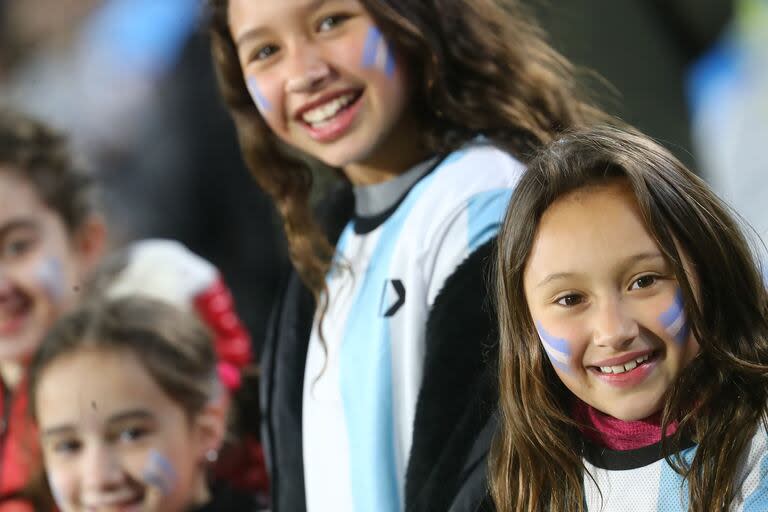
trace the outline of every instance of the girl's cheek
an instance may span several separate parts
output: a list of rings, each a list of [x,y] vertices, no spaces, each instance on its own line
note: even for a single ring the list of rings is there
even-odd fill
[[[171,461],[156,449],[151,449],[148,454],[141,474],[143,483],[159,491],[159,495],[166,496],[171,494],[176,486],[177,480],[177,473]]]
[[[48,471],[47,476],[48,482],[52,497],[57,508],[60,510],[65,512],[70,510],[69,501],[67,498],[68,494],[66,491],[68,487],[64,482],[66,480],[54,472]]]
[[[359,63],[360,68],[364,70],[374,70],[383,73],[386,77],[390,79],[394,78],[397,67],[397,60],[392,48],[387,42],[378,28],[374,26],[369,26],[364,42]]]
[[[253,101],[261,115],[266,118],[274,112],[274,98],[270,99],[265,93],[264,84],[269,82],[265,80],[261,82],[254,76],[246,76],[246,85]]]
[[[64,266],[61,260],[55,257],[44,257],[37,265],[34,271],[34,276],[51,302],[57,304],[64,302],[66,295],[66,279],[64,271]]]
[[[673,339],[679,345],[684,345],[690,336],[690,328],[685,315],[682,291],[678,288],[675,293],[673,301],[658,317],[659,322],[665,333]]]
[[[539,321],[536,324],[539,337],[543,347],[554,367],[559,370],[569,374],[573,372],[572,358],[572,345],[567,339],[555,336],[546,330]]]

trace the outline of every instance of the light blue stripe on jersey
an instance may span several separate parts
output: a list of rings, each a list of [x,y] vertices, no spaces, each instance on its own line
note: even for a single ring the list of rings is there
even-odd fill
[[[764,454],[760,466],[760,479],[757,489],[745,500],[742,508],[742,512],[763,512],[768,510],[768,456]]]
[[[470,253],[496,235],[499,229],[513,190],[509,188],[502,188],[479,193],[471,198],[468,205],[468,245]]]
[[[380,313],[381,292],[389,275],[392,254],[410,212],[440,169],[436,170],[416,184],[392,216],[380,227],[382,231],[357,296],[349,312],[340,352],[340,384],[349,441],[349,463],[352,495],[354,510],[358,512],[390,512],[400,510],[401,504],[394,445],[394,419],[392,401],[392,375],[391,346],[388,321]]]
[[[674,512],[676,511],[685,512],[689,510],[689,489],[688,482],[669,465],[666,460],[662,460],[659,487],[658,512]],[[683,450],[681,453],[683,461],[687,464],[691,464],[696,452],[696,446]]]

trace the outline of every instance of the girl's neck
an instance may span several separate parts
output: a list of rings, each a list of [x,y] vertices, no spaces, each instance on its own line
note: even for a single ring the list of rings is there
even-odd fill
[[[632,421],[623,421],[603,413],[582,401],[576,398],[573,404],[573,417],[581,426],[581,433],[591,442],[605,448],[623,451],[636,449],[655,444],[661,441],[662,437],[661,424],[661,411],[643,419]],[[677,428],[676,422],[667,426],[666,437],[672,436]]]
[[[417,164],[427,159],[430,155],[425,146],[423,132],[410,116],[403,116],[384,137],[371,152],[359,161],[350,163],[343,168],[343,172],[353,185],[362,186],[380,183],[390,180],[404,173]]]
[[[17,388],[23,377],[24,373],[24,366],[17,362],[0,362],[0,377],[8,390],[13,391]]]
[[[201,471],[196,479],[194,489],[196,489],[192,497],[192,509],[195,510],[207,504],[212,498],[206,476],[205,471]]]

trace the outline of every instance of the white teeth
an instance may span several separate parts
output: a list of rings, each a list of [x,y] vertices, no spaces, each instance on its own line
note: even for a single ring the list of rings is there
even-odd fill
[[[608,374],[618,374],[626,372],[635,369],[639,365],[648,360],[651,354],[647,354],[622,365],[600,367],[600,372]]]
[[[320,106],[303,113],[302,118],[306,123],[314,125],[323,123],[337,114],[341,109],[349,104],[355,96],[352,94],[345,94],[334,99]]]

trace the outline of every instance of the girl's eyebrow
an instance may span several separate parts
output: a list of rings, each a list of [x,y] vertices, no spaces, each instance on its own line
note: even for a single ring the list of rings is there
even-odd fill
[[[58,436],[72,433],[76,430],[74,426],[70,425],[61,425],[48,428],[42,430],[41,437],[45,438]]]
[[[118,413],[109,417],[107,421],[109,423],[118,423],[123,421],[134,420],[152,420],[156,416],[147,410],[143,409],[135,409]]]
[[[622,270],[626,270],[636,264],[644,261],[659,260],[665,261],[663,255],[658,251],[649,251],[647,252],[642,252],[625,258],[621,263],[620,267]],[[538,288],[556,280],[574,277],[577,273],[569,272],[560,272],[556,273],[550,274],[540,281],[536,286]]]
[[[255,27],[247,30],[238,36],[235,40],[235,45],[239,46],[248,41],[248,40],[257,39],[263,36],[268,31],[267,27]],[[313,0],[305,6],[301,7],[301,9],[304,13],[315,11],[329,0]]]
[[[0,227],[0,238],[6,237],[8,233],[18,229],[36,229],[39,227],[39,223],[33,219],[27,218],[15,218],[6,223]]]

